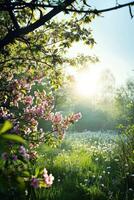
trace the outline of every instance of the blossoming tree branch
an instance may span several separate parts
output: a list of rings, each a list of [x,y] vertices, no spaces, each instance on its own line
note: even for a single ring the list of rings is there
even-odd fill
[[[34,95],[31,95],[31,89],[36,83],[41,84],[40,77],[32,79],[30,82],[28,78],[20,78],[22,79],[13,78],[13,74],[7,73],[7,83],[6,87],[8,88],[8,93],[4,88],[1,94],[2,94],[0,113],[0,118],[1,122],[8,120],[13,123],[13,127],[10,131],[11,136],[14,132],[15,133],[20,136],[28,142],[28,147],[21,145],[17,145],[13,142],[8,144],[8,149],[2,153],[2,157],[4,162],[6,166],[16,163],[16,167],[19,166],[19,162],[26,162],[35,163],[36,159],[38,159],[38,154],[36,150],[40,144],[47,142],[48,135],[55,138],[57,140],[62,140],[64,136],[66,130],[68,129],[69,125],[77,121],[81,118],[81,113],[72,114],[64,118],[60,112],[53,113],[54,103],[54,99],[52,95],[47,95],[45,90],[39,91],[34,91]],[[44,173],[33,174],[33,172],[29,172],[29,177],[25,177],[25,181],[28,182],[30,181],[30,185],[35,188],[44,187],[49,187],[52,185],[54,178],[51,173],[49,176],[46,169],[44,169]],[[50,121],[52,125],[52,129],[47,133],[38,127],[38,119],[43,119],[46,121]]]

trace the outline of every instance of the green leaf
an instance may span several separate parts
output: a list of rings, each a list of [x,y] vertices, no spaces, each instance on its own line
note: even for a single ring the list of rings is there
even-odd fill
[[[27,171],[23,171],[22,174],[23,176],[28,177],[30,176],[30,173]]]
[[[8,140],[12,140],[16,142],[25,143],[26,143],[24,139],[21,137],[17,135],[13,134],[6,134],[2,135],[3,138]]]
[[[17,181],[19,185],[18,185],[21,190],[23,190],[25,187],[25,182],[23,177],[17,177]]]
[[[3,133],[7,132],[9,130],[13,127],[12,123],[9,121],[5,121],[3,125],[0,130],[0,135]]]
[[[40,170],[40,168],[38,167],[36,167],[35,172],[35,177],[38,177]]]

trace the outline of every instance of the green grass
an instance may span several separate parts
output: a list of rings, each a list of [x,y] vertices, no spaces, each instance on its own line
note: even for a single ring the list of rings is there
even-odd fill
[[[133,200],[134,198],[133,174],[133,169],[129,162],[127,155],[124,155],[124,159],[122,159],[121,152],[118,141],[120,141],[119,137],[114,133],[103,133],[99,132],[97,133],[85,132],[83,133],[68,133],[65,139],[61,145],[57,148],[52,148],[44,146],[40,147],[40,152],[42,156],[39,160],[39,165],[45,166],[50,172],[54,175],[55,179],[53,186],[51,188],[41,191],[40,195],[40,199],[51,200]]]

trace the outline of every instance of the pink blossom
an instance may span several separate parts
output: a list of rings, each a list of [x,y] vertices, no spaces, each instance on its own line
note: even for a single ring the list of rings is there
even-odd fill
[[[42,106],[47,107],[48,106],[48,102],[49,101],[45,100],[42,102]]]
[[[81,120],[82,114],[79,112],[80,113],[73,114],[66,119],[71,123],[77,122],[80,118]]]
[[[62,114],[60,112],[56,112],[54,116],[52,118],[52,122],[57,124],[61,122],[63,119]]]
[[[82,115],[80,112],[78,113],[77,113],[73,115],[73,120],[75,121],[79,121],[77,120],[81,119]]]
[[[41,117],[44,113],[44,107],[41,105],[39,105],[36,109],[36,114],[40,116],[41,114]]]
[[[48,177],[48,175],[44,177],[44,180],[47,186],[49,187],[53,184],[54,178],[51,173]]]
[[[43,178],[44,176],[44,181],[49,188],[53,183],[54,179],[54,178],[51,173],[49,176],[47,171],[45,167],[44,169],[44,171]]]
[[[26,96],[24,100],[24,103],[28,105],[32,105],[33,103],[33,97],[31,96]]]
[[[63,126],[64,129],[68,129],[69,123],[68,119],[64,119]]]
[[[50,113],[49,113],[47,117],[44,119],[52,121],[53,117],[54,117],[54,113],[52,112]]]

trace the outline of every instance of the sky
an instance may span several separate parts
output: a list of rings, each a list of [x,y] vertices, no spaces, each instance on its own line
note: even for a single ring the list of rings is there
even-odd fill
[[[134,19],[131,19],[128,7],[124,8],[122,8],[118,10],[104,13],[103,12],[102,17],[98,17],[92,22],[91,26],[93,33],[93,35],[97,44],[91,49],[88,47],[83,46],[82,43],[76,44],[74,44],[70,51],[70,55],[76,56],[78,52],[79,53],[83,53],[87,55],[95,55],[99,58],[100,62],[95,66],[98,70],[102,70],[108,68],[109,68],[111,72],[112,72],[116,79],[116,83],[120,85],[124,83],[125,81],[131,77],[134,77]],[[104,8],[110,7],[111,6],[115,6],[115,1],[111,0],[90,0],[90,4],[99,9]],[[128,2],[130,2],[130,0],[120,0],[119,3],[122,4]],[[134,7],[133,9],[133,14],[134,12]]]

